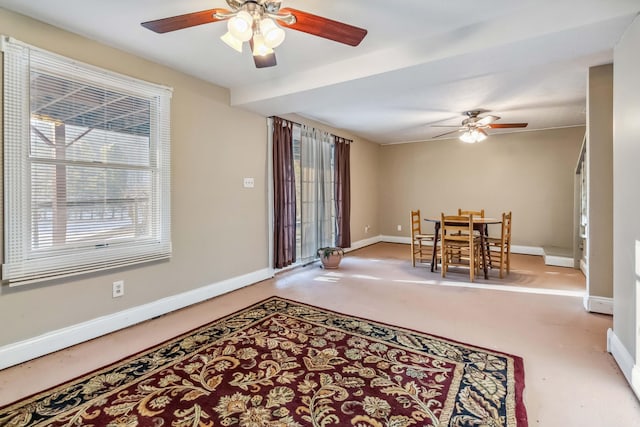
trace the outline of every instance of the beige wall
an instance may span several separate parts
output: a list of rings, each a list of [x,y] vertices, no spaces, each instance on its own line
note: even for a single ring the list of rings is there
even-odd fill
[[[637,333],[638,329],[638,288],[640,284],[640,270],[638,248],[640,240],[640,224],[639,220],[640,204],[639,190],[640,176],[640,78],[640,57],[637,50],[640,45],[640,18],[636,18],[614,50],[614,99],[613,103],[614,119],[613,155],[614,173],[613,177],[614,235],[613,257],[614,261],[613,276],[614,311],[613,326],[614,332],[633,359],[637,369],[639,358]]]
[[[148,81],[173,87],[172,110],[172,229],[173,255],[170,261],[138,266],[40,284],[17,287],[0,286],[0,324],[5,325],[0,334],[0,347],[104,316],[204,287],[228,279],[268,269],[267,128],[265,117],[229,107],[229,91],[159,65],[0,8],[0,33],[77,60]],[[355,140],[351,152],[352,176],[352,238],[354,242],[379,234],[377,207],[379,146],[335,129],[324,127],[327,131]],[[125,296],[117,299],[111,297],[112,282],[116,280],[125,280]],[[243,177],[255,177],[255,189],[243,189]],[[364,234],[364,225],[371,225],[370,233]]]
[[[167,296],[178,294],[233,277],[267,268],[266,121],[264,117],[230,108],[228,91],[150,62],[13,13],[0,9],[0,32],[36,46],[91,64],[149,81],[173,87],[172,112],[172,226],[173,256],[170,261],[82,276],[77,278],[11,288],[5,285],[0,288],[0,346],[154,301]],[[113,280],[125,280],[125,296],[117,299],[110,297]],[[257,187],[251,190],[242,188],[242,177],[255,177]]]
[[[613,241],[612,237],[613,227],[613,90],[613,64],[606,64],[589,69],[587,97],[587,158],[589,178],[588,191],[588,227],[587,238],[588,244],[587,288],[589,296],[605,297],[609,298],[613,297],[613,259],[612,255]]]
[[[410,144],[382,146],[381,160],[380,223],[382,235],[408,236],[409,211],[419,207],[423,217],[439,216],[441,212],[456,212],[458,208],[473,209],[485,209],[485,215],[495,217],[508,210],[513,211],[513,244],[540,247],[546,246],[573,247],[573,212],[575,167],[584,135],[584,127],[514,133],[503,135],[493,134],[484,142],[472,145],[463,143],[456,139],[434,140]],[[402,232],[397,231],[397,225],[402,225]]]

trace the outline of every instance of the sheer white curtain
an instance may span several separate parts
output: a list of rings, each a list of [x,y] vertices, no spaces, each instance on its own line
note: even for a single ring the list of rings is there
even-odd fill
[[[303,125],[301,131],[301,191],[302,195],[301,208],[301,261],[312,260],[316,255],[317,249],[324,246],[334,246],[335,232],[333,213],[334,206],[333,199],[332,137],[329,133]]]

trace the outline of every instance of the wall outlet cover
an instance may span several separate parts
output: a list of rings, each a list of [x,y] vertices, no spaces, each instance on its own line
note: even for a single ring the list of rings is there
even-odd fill
[[[113,298],[115,298],[120,297],[124,295],[124,281],[120,280],[121,281],[117,281],[113,282],[112,289],[112,294]]]

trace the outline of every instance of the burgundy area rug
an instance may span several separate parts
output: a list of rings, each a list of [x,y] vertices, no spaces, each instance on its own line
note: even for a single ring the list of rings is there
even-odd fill
[[[344,426],[367,427],[452,426],[528,426],[522,397],[524,378],[522,358],[348,315],[276,297],[273,297],[90,374],[0,409],[0,425],[93,426],[241,426],[245,427]]]

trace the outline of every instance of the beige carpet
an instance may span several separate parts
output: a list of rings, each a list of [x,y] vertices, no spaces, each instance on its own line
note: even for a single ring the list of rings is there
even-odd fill
[[[640,426],[640,404],[611,356],[606,350],[606,332],[612,325],[612,316],[588,313],[584,310],[582,297],[544,294],[556,287],[565,292],[579,292],[585,283],[580,273],[571,269],[545,267],[537,257],[514,257],[514,268],[522,269],[528,287],[514,283],[515,274],[500,282],[492,272],[491,285],[504,287],[510,291],[485,289],[484,278],[473,284],[465,283],[465,273],[450,274],[445,280],[423,268],[412,268],[409,259],[409,246],[400,244],[377,244],[348,254],[336,271],[323,270],[316,264],[283,273],[274,278],[218,297],[202,303],[0,372],[0,405],[68,380],[233,312],[272,295],[276,295],[346,313],[437,335],[523,357],[526,386],[524,396],[530,425],[549,427],[585,427]],[[512,292],[523,288],[528,292]]]
[[[584,292],[586,288],[585,278],[581,271],[570,268],[546,266],[542,256],[512,254],[511,273],[500,280],[498,269],[489,269],[489,279],[484,279],[483,273],[477,276],[475,283],[480,285],[485,284],[503,285],[505,288],[510,287],[574,291],[578,293]],[[432,273],[428,264],[412,267],[409,244],[379,243],[349,253],[350,257],[384,260],[386,265],[383,269],[389,268],[387,263],[392,263],[396,269],[396,273],[401,273],[404,280],[414,280],[418,283],[442,283],[443,281],[452,282],[469,283],[468,269],[452,267],[449,271],[445,279],[442,278],[440,268]]]

